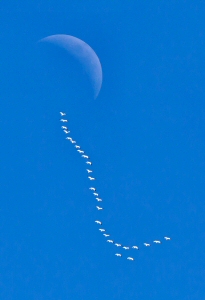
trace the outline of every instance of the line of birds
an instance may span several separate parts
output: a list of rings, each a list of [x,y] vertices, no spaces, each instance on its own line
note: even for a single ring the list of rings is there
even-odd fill
[[[65,139],[70,141],[75,147],[78,153],[83,154],[80,156],[86,159],[86,164],[91,166],[92,164],[88,155],[85,155],[85,151],[83,151],[76,141],[71,138],[73,137],[67,136]],[[122,247],[124,250],[128,250],[133,249],[139,250],[139,247],[135,245],[131,247],[127,246],[123,246],[123,245],[119,243],[115,243],[113,239],[107,239],[107,242],[113,244],[118,247]],[[89,187],[89,191],[90,189],[95,197],[95,198],[98,202],[102,202],[103,201],[100,197],[99,199],[99,195],[96,191],[96,187]],[[68,128],[68,127],[63,125],[61,127],[65,133],[65,134],[69,134],[70,132]],[[110,236],[110,234],[105,233],[106,231],[105,229],[101,228],[98,230],[103,233],[103,234],[106,238]],[[95,181],[96,179],[95,177],[89,176],[87,178],[91,181]],[[162,241],[158,240],[154,240],[153,243],[158,244],[162,244]],[[61,118],[60,121],[67,124],[68,120],[67,119]],[[96,205],[96,207],[98,211],[103,210],[103,207]],[[66,116],[66,112],[60,112],[61,117],[62,117]],[[152,245],[149,243],[143,243],[144,246],[149,247]],[[88,175],[94,171],[88,169],[86,169]],[[163,238],[167,241],[171,240],[171,238],[167,236]],[[100,220],[96,220],[95,223],[102,225],[102,223]],[[130,256],[126,259],[134,261],[134,258]],[[114,254],[118,257],[122,257],[121,253]]]

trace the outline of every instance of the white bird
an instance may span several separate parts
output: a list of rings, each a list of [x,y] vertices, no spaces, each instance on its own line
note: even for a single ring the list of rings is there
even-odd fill
[[[75,140],[71,140],[71,143],[74,144],[77,142]]]
[[[98,196],[98,193],[95,193],[94,191],[93,195]]]
[[[76,149],[80,149],[80,146],[76,145],[75,146]]]
[[[65,126],[61,126],[61,128],[66,130],[69,129]]]
[[[107,234],[102,234],[106,237],[109,237],[111,235]]]
[[[128,260],[130,260],[134,261],[134,258],[132,257],[127,257]]]
[[[107,231],[105,229],[101,229],[100,227],[99,231],[103,232]]]
[[[139,250],[139,247],[137,246],[132,246],[133,249],[135,249]]]
[[[97,180],[93,177],[88,176],[89,179],[92,180]]]
[[[111,243],[115,243],[114,242],[113,240],[107,240],[107,242]]]
[[[85,155],[82,155],[83,158],[87,158],[88,160],[89,156]]]
[[[149,243],[143,243],[146,247],[151,246]]]
[[[80,153],[84,153],[84,151],[82,150],[76,150]]]
[[[157,244],[161,244],[162,242],[158,240],[154,240],[153,242]]]
[[[126,246],[125,246],[123,247],[125,250],[129,250],[131,248]]]
[[[95,199],[99,202],[102,202],[102,199],[101,198],[97,198]]]
[[[70,137],[66,137],[66,139],[72,141],[72,138]]]
[[[98,224],[102,225],[102,222],[97,220],[95,222]]]
[[[116,246],[118,247],[122,246],[122,244],[115,243]]]
[[[92,173],[94,171],[87,169],[86,169],[88,173]]]
[[[166,237],[165,235],[164,239],[167,240],[171,240],[171,238],[170,237]]]
[[[95,207],[99,210],[103,210],[103,208],[98,206]]]
[[[122,254],[116,253],[115,255],[119,257],[122,257]]]
[[[64,129],[63,131],[67,134],[71,132],[69,131]]]
[[[96,191],[96,188],[92,187],[91,187],[88,189],[95,191]]]
[[[86,164],[92,165],[92,162],[88,161],[86,161]]]
[[[68,122],[68,120],[64,119],[60,119],[61,122]]]
[[[61,117],[62,116],[65,116],[67,114],[63,112],[60,112]]]

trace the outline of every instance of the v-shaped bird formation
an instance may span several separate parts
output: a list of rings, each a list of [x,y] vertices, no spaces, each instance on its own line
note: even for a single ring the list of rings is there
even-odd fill
[[[73,138],[69,136],[65,138],[72,143],[70,144],[74,144],[74,146],[83,159],[87,159],[86,160],[85,162],[90,169],[92,165],[92,163],[89,156],[85,154],[85,151],[81,149],[81,148]],[[111,240],[110,238],[106,240],[107,242],[112,244],[117,247],[119,247],[122,249],[127,250],[134,249],[139,250],[139,246],[135,245],[129,246],[122,245],[121,243],[116,243],[112,238]],[[99,194],[96,188],[92,186],[88,188],[91,191],[95,198],[97,202],[103,202],[103,201],[100,197],[99,199]],[[88,178],[91,182],[96,180],[96,178],[90,175],[93,173],[93,170],[86,168],[86,170],[88,174]],[[64,123],[68,123],[68,119],[65,119],[66,113],[64,112],[60,112],[61,117],[63,117],[59,120]],[[103,235],[105,238],[110,237],[110,234],[107,233],[106,229],[100,227],[99,231],[104,234]],[[70,132],[67,126],[61,126],[62,129],[65,134],[68,135]],[[103,207],[96,205],[96,208],[99,212],[103,210]],[[163,242],[160,240],[154,240],[153,243],[156,244],[160,244]],[[142,244],[146,247],[150,247],[152,243],[146,243],[146,242]],[[95,220],[95,223],[101,226],[102,222],[99,220]],[[166,241],[170,241],[171,239],[170,237],[164,236],[164,240]],[[116,257],[121,257],[124,256],[120,253],[115,253]],[[133,261],[136,260],[132,257],[128,256],[127,260]]]

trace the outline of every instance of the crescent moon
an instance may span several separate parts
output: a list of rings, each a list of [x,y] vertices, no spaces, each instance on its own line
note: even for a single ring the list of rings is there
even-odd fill
[[[39,40],[39,42],[47,42],[53,44],[62,48],[66,50],[71,55],[78,60],[80,64],[81,64],[88,75],[91,81],[92,87],[94,91],[94,98],[96,99],[100,91],[102,84],[102,69],[100,61],[97,55],[93,49],[86,43],[80,39],[70,35],[62,34],[58,34],[56,35],[52,35]]]

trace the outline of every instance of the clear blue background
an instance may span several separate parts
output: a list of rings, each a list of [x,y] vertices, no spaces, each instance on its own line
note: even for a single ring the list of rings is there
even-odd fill
[[[205,239],[205,187],[205,4],[201,1],[93,1],[64,1],[60,0],[40,1],[2,1],[0,3],[0,81],[1,117],[0,121],[1,137],[0,232],[0,298],[5,300],[78,299],[82,300],[127,299],[172,299],[189,300],[205,298],[205,259],[204,255]],[[48,53],[48,61],[54,61],[51,65],[52,72],[47,72],[45,60],[38,52],[36,42],[43,37],[60,33],[70,34],[87,42],[95,51],[100,59],[103,70],[103,85],[97,100],[91,99],[84,83],[79,80],[79,94],[69,86],[70,80],[78,86],[77,82],[70,77],[70,71],[61,59]],[[96,203],[90,191],[84,161],[65,138],[60,128],[59,110],[67,111],[72,135],[91,158],[97,187],[103,200],[104,212],[98,212],[95,207]],[[113,256],[119,249],[107,243],[93,221],[102,218],[106,228],[115,240],[126,245],[138,244],[141,250],[128,252],[136,258],[134,262],[127,261],[125,249],[122,258]],[[151,242],[155,239],[162,239],[164,235],[172,236],[172,241],[149,247],[143,247],[143,242]]]

